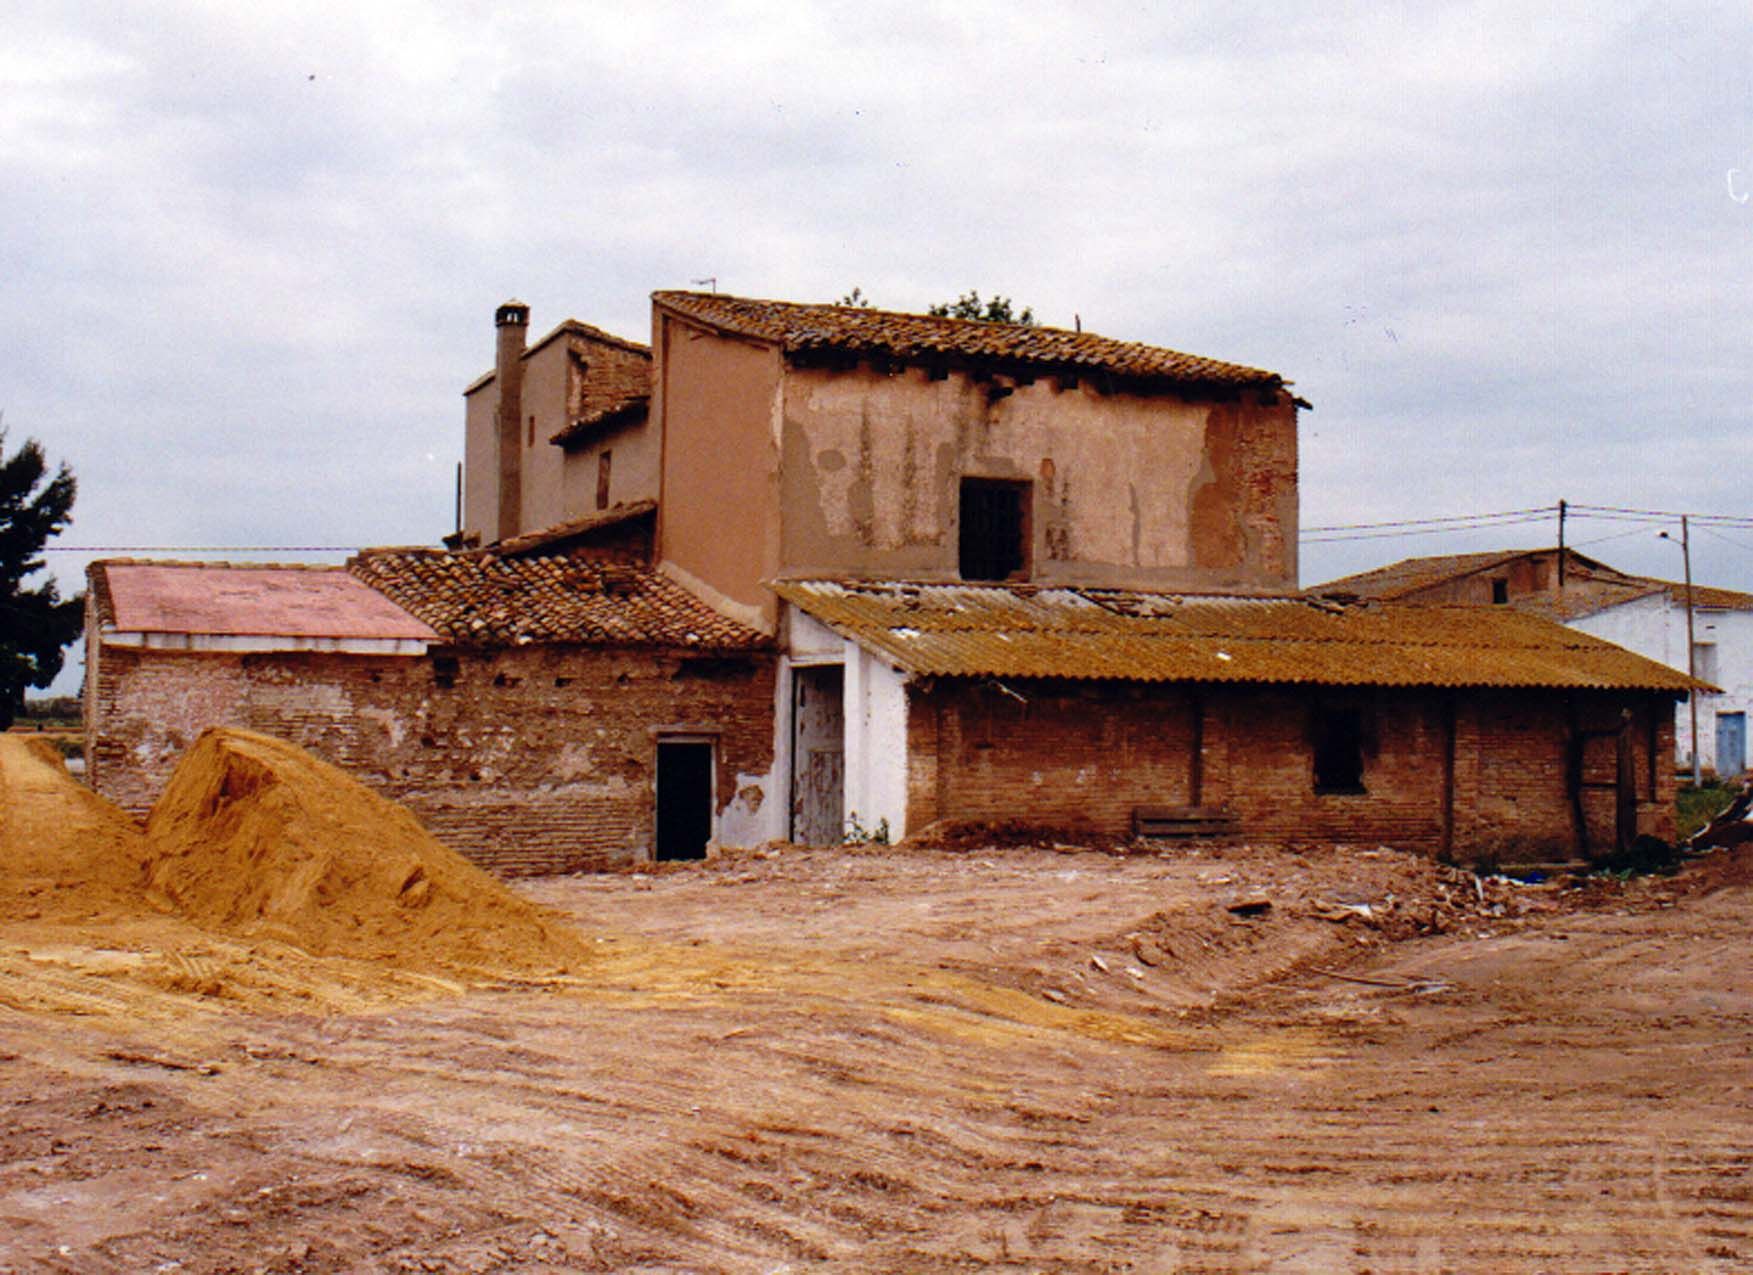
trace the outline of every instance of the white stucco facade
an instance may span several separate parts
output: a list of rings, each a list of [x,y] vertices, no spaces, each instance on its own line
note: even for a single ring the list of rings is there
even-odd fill
[[[1694,642],[1698,649],[1698,677],[1721,688],[1721,694],[1699,695],[1697,708],[1698,750],[1703,769],[1726,775],[1745,768],[1750,760],[1746,723],[1753,717],[1753,611],[1699,606],[1694,610]],[[1569,622],[1571,626],[1683,671],[1688,667],[1685,601],[1660,591]],[[1676,762],[1689,767],[1692,759],[1692,708],[1684,700],[1676,706]],[[1719,744],[1731,749],[1740,740],[1741,757],[1719,756]]]
[[[792,792],[798,762],[794,729],[797,680],[801,670],[837,667],[843,671],[842,693],[844,761],[840,821],[847,833],[886,834],[897,841],[906,831],[906,741],[907,719],[906,676],[900,670],[795,608],[786,607],[782,628],[782,650],[776,690],[775,774],[782,780],[781,791]],[[776,805],[763,832],[783,838],[791,834],[778,821],[789,808]]]

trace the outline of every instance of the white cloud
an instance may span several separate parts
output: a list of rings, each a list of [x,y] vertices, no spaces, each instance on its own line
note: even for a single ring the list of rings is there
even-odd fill
[[[1753,37],[1732,15],[1698,4],[1620,16],[1594,6],[1190,6],[990,3],[930,8],[847,3],[438,6],[410,3],[23,7],[0,53],[0,187],[9,192],[0,243],[0,403],[13,430],[37,435],[82,476],[76,538],[121,543],[425,541],[449,527],[450,458],[461,452],[460,388],[490,361],[492,306],[513,293],[532,303],[539,329],[571,313],[636,338],[647,333],[646,293],[713,275],[728,292],[829,300],[857,283],[881,303],[914,308],[974,287],[1032,304],[1043,319],[1277,368],[1317,405],[1304,421],[1304,518],[1331,523],[1575,500],[1730,512],[1745,509],[1753,207],[1731,198],[1727,170],[1753,171],[1753,122],[1743,100]],[[1433,538],[1310,547],[1306,579],[1460,543]],[[1700,543],[1701,574],[1753,588],[1753,553]]]

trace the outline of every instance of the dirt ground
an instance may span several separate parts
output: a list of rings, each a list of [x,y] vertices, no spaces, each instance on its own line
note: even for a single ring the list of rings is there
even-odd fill
[[[656,872],[532,881],[519,892],[574,917],[592,955],[561,977],[468,984],[212,935],[167,915],[115,925],[7,914],[0,933],[0,1271],[731,1271],[1011,1269],[1021,1271],[1732,1271],[1753,1267],[1753,876],[1746,857],[1711,856],[1677,878],[1592,886],[1482,884],[1388,850],[1182,850],[1160,857],[1049,849],[758,851]]]

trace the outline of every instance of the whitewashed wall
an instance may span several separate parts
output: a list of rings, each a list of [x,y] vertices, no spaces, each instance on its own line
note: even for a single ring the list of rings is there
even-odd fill
[[[1698,746],[1703,768],[1717,770],[1717,723],[1719,714],[1741,713],[1753,720],[1753,611],[1698,609],[1694,613],[1694,640],[1699,644],[1715,644],[1715,676],[1702,669],[1700,674],[1722,688],[1723,694],[1700,696],[1698,706]],[[1686,608],[1663,593],[1635,600],[1571,622],[1573,627],[1680,670],[1687,669]],[[1691,708],[1684,700],[1676,706],[1676,761],[1683,766],[1691,762]]]

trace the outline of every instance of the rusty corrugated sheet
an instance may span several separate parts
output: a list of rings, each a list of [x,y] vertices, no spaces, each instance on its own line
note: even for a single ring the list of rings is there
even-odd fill
[[[659,291],[652,297],[659,305],[718,330],[773,342],[789,353],[826,349],[885,355],[904,360],[951,356],[1037,364],[1068,369],[1100,370],[1126,376],[1194,384],[1279,386],[1284,380],[1276,373],[1142,343],[1042,326],[998,323],[886,311],[872,308],[783,302],[686,291]]]
[[[1694,685],[1686,675],[1599,639],[1527,614],[1500,608],[1373,603],[1344,606],[1312,599],[1158,594],[1114,589],[914,584],[894,582],[785,581],[774,586],[782,599],[916,675],[981,676],[1366,686],[1513,687],[1686,691]]]

